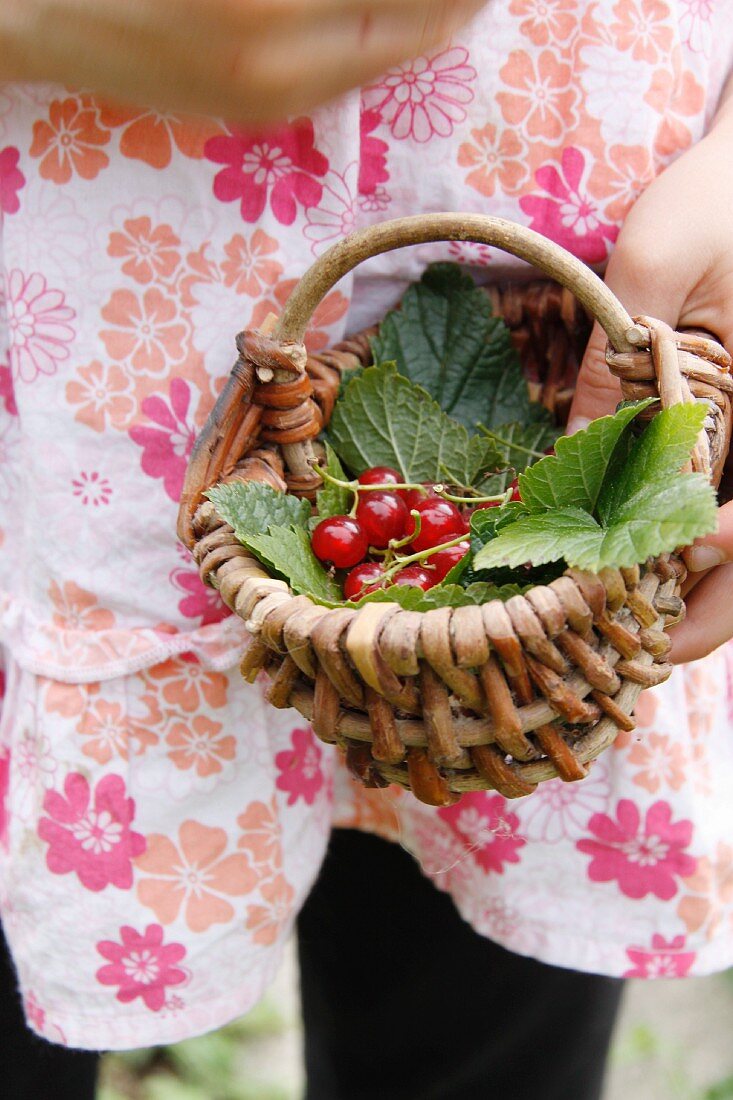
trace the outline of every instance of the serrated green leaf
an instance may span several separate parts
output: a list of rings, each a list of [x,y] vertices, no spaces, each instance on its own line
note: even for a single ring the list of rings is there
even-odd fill
[[[545,449],[555,444],[560,431],[551,422],[545,410],[540,408],[540,415],[534,423],[510,423],[499,426],[488,436],[497,448],[499,463],[503,468],[501,472],[490,476],[481,483],[480,490],[485,495],[504,492],[514,478],[536,462],[543,460],[542,453]]]
[[[630,498],[639,490],[652,483],[676,475],[687,460],[695,444],[707,413],[707,407],[702,403],[675,405],[658,413],[645,429],[642,435],[635,440],[623,465],[617,476],[606,478],[598,502],[598,516],[602,522],[607,522],[614,514],[619,503]]]
[[[528,468],[519,478],[519,488],[522,500],[531,513],[564,507],[579,508],[591,513],[595,510],[607,470],[620,440],[635,417],[651,403],[650,399],[625,407],[611,416],[603,417],[591,423],[588,428],[571,436],[558,439],[555,445],[556,454],[543,459]]]
[[[501,319],[493,316],[489,299],[456,264],[433,264],[424,273],[421,282],[408,288],[398,309],[387,314],[372,342],[375,362],[395,361],[401,374],[426,389],[444,410],[471,430],[479,420],[490,427],[515,420],[526,422],[530,415],[529,393],[508,328]]]
[[[425,591],[417,587],[403,586],[393,586],[369,594],[352,605],[359,608],[367,603],[380,602],[398,603],[404,610],[426,611],[444,607],[459,607],[483,604],[493,599],[507,600],[512,596],[523,593],[530,586],[513,584],[501,586],[490,583],[476,583],[466,587],[454,584],[443,583]]]
[[[270,526],[290,526],[307,527],[311,509],[309,502],[279,491],[263,483],[234,481],[216,486],[209,490],[206,495],[211,500],[220,516],[233,527],[237,538],[246,543],[250,535],[257,535],[267,531]]]
[[[618,507],[609,526],[602,526],[585,511],[575,508],[564,508],[523,517],[506,527],[475,556],[474,568],[495,568],[501,566],[517,566],[526,562],[536,565],[563,560],[569,565],[596,572],[606,566],[629,567],[644,561],[649,557],[673,550],[715,530],[718,521],[715,495],[707,479],[702,474],[686,474],[647,485]]]
[[[334,515],[348,514],[353,502],[353,493],[348,489],[324,481],[323,488],[317,492],[317,517],[313,517],[316,522]],[[330,445],[326,442],[326,457],[325,472],[331,476],[340,480],[348,480],[337,454]]]
[[[319,600],[341,602],[342,596],[340,586],[325,570],[313,553],[308,532],[303,527],[271,527],[268,533],[248,537],[247,545],[265,565],[270,573],[275,573],[287,581],[294,592],[311,596]]]
[[[496,468],[497,452],[489,440],[470,434],[464,426],[451,419],[424,390],[400,375],[393,363],[368,368],[348,385],[342,398],[336,404],[329,428],[329,440],[346,467],[357,474],[374,465],[387,465],[397,468],[408,482],[448,481],[461,485],[473,485],[486,469]]]

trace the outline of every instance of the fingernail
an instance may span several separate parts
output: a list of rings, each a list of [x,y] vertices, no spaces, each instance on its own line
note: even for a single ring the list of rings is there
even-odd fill
[[[578,432],[587,428],[592,421],[588,418],[577,416],[571,419],[568,423],[566,431],[566,435],[570,436]]]
[[[716,567],[726,561],[726,554],[718,547],[702,545],[693,547],[688,550],[686,555],[686,559],[689,570],[693,572],[699,572]]]

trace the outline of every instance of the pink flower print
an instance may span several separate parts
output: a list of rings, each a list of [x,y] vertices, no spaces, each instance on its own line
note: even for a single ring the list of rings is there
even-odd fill
[[[638,767],[633,776],[633,782],[652,793],[657,793],[662,786],[668,786],[673,790],[679,790],[685,782],[686,758],[682,745],[672,742],[671,738],[652,731],[631,746],[628,756],[628,764]]]
[[[400,140],[410,138],[423,144],[434,137],[450,137],[456,124],[464,122],[467,116],[466,106],[475,98],[470,84],[477,79],[476,70],[469,63],[469,53],[464,47],[452,47],[432,56],[421,56],[388,72],[379,83],[363,90],[362,97],[365,108],[378,111],[394,138]]]
[[[265,883],[260,889],[262,904],[248,905],[246,924],[247,929],[253,932],[253,942],[263,946],[273,946],[291,915],[294,891],[283,875],[279,874],[274,878]]]
[[[153,226],[148,215],[136,218],[124,220],[123,232],[112,232],[109,239],[108,254],[114,258],[123,258],[122,271],[144,286],[155,279],[164,280],[172,277],[180,261],[179,249],[181,242],[169,225]]]
[[[238,294],[244,294],[256,298],[265,293],[267,289],[275,285],[283,272],[283,265],[271,258],[272,254],[278,251],[278,242],[258,228],[249,240],[236,233],[224,247],[227,259],[222,262],[221,267],[225,286],[235,288]]]
[[[80,498],[82,505],[91,505],[95,507],[108,504],[112,494],[112,488],[108,479],[101,477],[98,471],[81,471],[78,478],[72,479],[73,495]]]
[[[524,18],[519,27],[521,33],[530,39],[535,46],[546,46],[552,43],[566,41],[577,25],[577,7],[576,0],[512,0],[509,6],[509,13]]]
[[[588,822],[588,829],[597,839],[581,839],[575,847],[592,857],[588,870],[588,876],[592,882],[618,882],[618,887],[625,896],[639,900],[651,894],[662,900],[670,900],[678,891],[677,877],[693,875],[698,861],[685,851],[692,840],[693,823],[685,819],[673,824],[671,807],[667,802],[657,801],[647,811],[643,827],[639,810],[631,800],[623,799],[618,802],[616,820],[603,813],[595,813]]]
[[[681,934],[668,941],[659,934],[654,934],[651,943],[651,949],[642,947],[629,947],[626,953],[633,966],[624,973],[623,977],[648,979],[661,978],[681,978],[686,976],[695,960],[696,952],[684,952],[685,937]]]
[[[501,795],[490,795],[485,792],[473,792],[465,795],[455,806],[438,810],[438,817],[445,821],[462,841],[477,863],[486,872],[503,873],[505,864],[520,862],[519,850],[527,842],[515,834],[519,824],[518,816],[507,809],[507,802]]]
[[[0,365],[0,400],[2,400],[5,410],[10,416],[18,416],[18,411],[10,366],[6,365]]]
[[[227,898],[244,896],[257,886],[258,876],[243,853],[225,855],[228,834],[222,828],[211,828],[189,819],[179,828],[177,845],[167,836],[152,833],[146,839],[146,852],[136,860],[136,869],[146,875],[138,882],[137,893],[142,904],[152,909],[162,925],[172,923],[183,909],[187,926],[194,932],[203,932],[216,923],[227,923],[235,917],[235,909]]]
[[[130,829],[135,807],[133,799],[127,798],[123,779],[118,775],[107,775],[98,782],[92,797],[88,781],[81,773],[70,773],[65,779],[63,795],[53,790],[47,792],[42,807],[49,816],[40,818],[38,829],[39,838],[50,845],[45,859],[49,870],[55,874],[76,873],[84,888],[97,892],[110,885],[129,890],[132,885],[132,859],[141,854],[145,847],[144,837]]]
[[[187,718],[185,722],[177,722],[173,724],[166,738],[166,742],[172,749],[167,753],[175,767],[182,770],[194,769],[198,777],[207,777],[222,772],[223,762],[234,760],[236,753],[236,739],[230,735],[223,735],[224,725],[212,721],[204,715],[197,715],[193,719]]]
[[[70,323],[76,316],[75,311],[65,303],[63,292],[48,287],[45,277],[38,272],[25,276],[19,269],[13,269],[7,279],[6,310],[10,344],[9,356],[13,379],[31,383],[40,375],[54,375],[59,363],[68,360],[70,347],[76,333]]]
[[[484,267],[488,265],[492,257],[491,248],[487,245],[470,242],[450,241],[447,250],[451,261],[468,267]]]
[[[116,327],[102,330],[100,334],[109,355],[117,361],[130,360],[135,371],[155,377],[162,377],[171,370],[172,364],[181,362],[185,354],[186,326],[179,322],[176,303],[155,286],[144,291],[141,299],[129,289],[115,290],[101,311],[104,321]]]
[[[169,579],[173,585],[185,594],[178,604],[179,613],[185,617],[199,620],[199,625],[203,626],[222,621],[231,614],[218,592],[202,582],[198,573],[189,569],[177,568],[170,573]]]
[[[96,944],[97,952],[109,961],[96,972],[97,981],[102,985],[119,986],[116,999],[125,1005],[140,997],[147,1008],[153,1011],[160,1011],[165,1005],[167,987],[182,984],[188,977],[186,971],[176,965],[182,961],[186,954],[186,948],[180,943],[163,944],[163,927],[151,923],[142,934],[129,926],[122,926],[119,931],[121,942],[101,941]]]
[[[324,782],[320,764],[322,756],[322,752],[309,728],[293,729],[291,736],[292,750],[280,752],[275,756],[275,763],[280,773],[276,781],[276,788],[289,794],[288,805],[294,805],[301,796],[306,804],[312,805]]]
[[[537,169],[535,180],[548,196],[528,195],[520,199],[520,208],[532,219],[530,227],[562,245],[587,263],[599,263],[606,259],[608,249],[606,241],[615,241],[619,228],[601,220],[598,203],[588,197],[584,180],[586,169],[585,157],[579,148],[570,147],[563,149],[560,170],[552,163]]]
[[[237,823],[243,831],[236,847],[244,849],[255,864],[266,865],[272,875],[282,867],[281,828],[277,810],[276,800],[274,796],[268,804],[258,801],[250,803],[242,814],[237,817]]]
[[[493,124],[489,123],[481,129],[472,129],[471,134],[472,142],[464,142],[459,147],[457,161],[459,166],[470,169],[464,182],[480,193],[490,198],[498,188],[508,194],[516,191],[526,178],[527,170],[524,144],[513,129],[504,130],[499,134]]]
[[[546,844],[553,844],[583,836],[589,815],[603,811],[607,806],[610,793],[610,786],[604,764],[600,762],[595,764],[590,774],[582,783],[571,785],[557,779],[540,784],[533,797],[522,801],[517,808],[521,834],[531,840],[540,841]]]
[[[9,787],[10,763],[10,756],[9,751],[3,750],[0,754],[0,843],[6,844],[7,840],[9,817],[7,802],[7,798]]]
[[[707,57],[711,55],[713,34],[712,19],[715,4],[715,0],[680,0],[680,6],[681,12],[679,21],[681,42],[693,53],[702,54]]]
[[[669,5],[661,0],[619,0],[612,11],[618,20],[609,27],[617,48],[621,51],[631,50],[632,60],[654,64],[660,59],[668,56],[673,39],[673,31],[669,24],[670,18]]]
[[[185,654],[152,667],[147,674],[155,685],[163,684],[163,697],[168,704],[185,711],[195,712],[206,706],[217,708],[224,706],[227,700],[227,677],[221,673],[206,670],[193,654]]]
[[[228,135],[212,137],[205,145],[205,155],[209,160],[226,166],[215,176],[213,187],[215,197],[223,202],[240,201],[241,217],[248,222],[255,222],[260,218],[269,200],[273,215],[282,225],[291,225],[295,220],[298,204],[307,209],[318,204],[322,195],[322,185],[317,177],[324,177],[329,167],[328,159],[315,148],[313,122],[307,118],[299,118],[289,125],[267,132],[247,132],[233,127]]]
[[[18,168],[19,156],[19,149],[8,145],[0,153],[0,209],[5,214],[16,214],[20,208],[20,203],[18,192],[25,186],[26,178]]]
[[[368,213],[380,212],[386,210],[393,199],[384,187],[380,185],[372,192],[360,195],[358,200],[360,209]]]
[[[360,114],[360,151],[358,181],[358,193],[363,196],[373,195],[379,185],[387,182],[389,178],[386,162],[389,146],[382,140],[372,133],[383,122],[379,111],[367,109],[363,104]]]
[[[71,582],[67,582],[61,587],[53,580],[48,592],[56,611],[53,617],[54,624],[64,630],[97,631],[113,628],[115,621],[113,613],[97,605],[97,598],[90,592]]]
[[[312,251],[317,255],[321,245],[340,239],[349,234],[355,229],[355,214],[358,166],[354,163],[346,168],[344,174],[330,173],[324,182],[324,187],[322,199],[318,206],[310,209],[306,215],[305,237],[312,242]]]
[[[94,359],[89,365],[79,368],[77,376],[66,385],[66,401],[73,406],[79,406],[74,419],[100,433],[108,426],[120,429],[124,428],[131,418],[136,408],[136,402],[130,391],[130,379],[119,365],[112,363],[103,364]]]
[[[129,432],[130,438],[143,449],[141,464],[143,472],[153,478],[163,479],[165,491],[171,499],[177,502],[180,497],[188,461],[196,436],[196,429],[188,419],[190,399],[189,385],[182,378],[173,378],[170,385],[170,404],[166,404],[163,398],[155,395],[145,398],[142,403],[142,412],[159,427],[134,426]]]
[[[604,214],[607,218],[619,223],[623,222],[629,210],[640,194],[656,175],[648,150],[642,146],[613,145],[607,152],[607,161],[600,158],[596,160],[588,182],[588,189],[593,196],[605,202]]]
[[[57,764],[49,738],[39,732],[35,721],[32,727],[24,729],[13,750],[13,760],[16,778],[16,787],[13,811],[22,822],[29,822],[35,820],[44,792],[53,787]]]
[[[514,50],[500,72],[500,77],[510,90],[497,93],[496,98],[506,122],[515,127],[521,127],[531,139],[543,138],[555,142],[565,133],[572,131],[576,124],[576,104],[578,93],[572,82],[571,66],[562,61],[550,50],[543,50],[536,56],[521,50]]]
[[[23,1008],[25,1016],[30,1026],[39,1033],[43,1032],[46,1018],[46,1013],[38,1001],[34,992],[30,990],[23,1001]]]

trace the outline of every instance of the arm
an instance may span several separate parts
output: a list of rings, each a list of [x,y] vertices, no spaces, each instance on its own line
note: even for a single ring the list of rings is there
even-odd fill
[[[0,0],[0,81],[55,81],[160,108],[213,115],[252,125],[272,122],[310,109],[376,77],[387,68],[439,44],[480,9],[486,0]]]

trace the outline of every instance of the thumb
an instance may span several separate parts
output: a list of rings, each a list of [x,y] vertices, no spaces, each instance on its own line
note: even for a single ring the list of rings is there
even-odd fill
[[[679,264],[665,272],[663,266],[651,263],[647,255],[642,255],[635,249],[622,243],[623,234],[608,263],[605,282],[632,317],[647,314],[676,326],[685,295],[679,280]],[[579,372],[574,399],[570,411],[568,423],[568,434],[585,427],[589,421],[613,412],[621,397],[620,383],[610,372],[605,359],[607,335],[597,322],[593,328]]]

